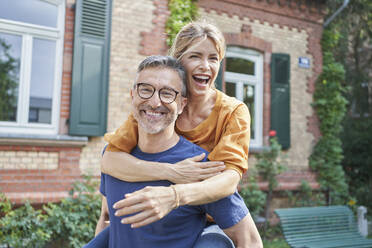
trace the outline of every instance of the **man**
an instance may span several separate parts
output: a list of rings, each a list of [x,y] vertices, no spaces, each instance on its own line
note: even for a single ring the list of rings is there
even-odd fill
[[[194,246],[206,223],[205,213],[210,214],[221,228],[227,229],[233,240],[238,240],[234,235],[245,235],[244,232],[235,231],[234,228],[244,227],[244,221],[248,211],[241,198],[237,193],[213,203],[194,206],[179,206],[179,196],[175,187],[168,181],[134,182],[127,182],[121,181],[108,175],[102,174],[100,191],[103,195],[101,216],[97,224],[96,234],[103,230],[106,221],[110,219],[110,247],[182,247],[189,248]],[[149,56],[139,66],[136,82],[131,91],[133,115],[139,124],[138,131],[138,145],[131,154],[143,160],[172,163],[178,162],[206,151],[179,136],[174,130],[176,120],[186,104],[186,78],[182,66],[173,58],[161,56]],[[157,190],[157,197],[162,203],[171,205],[172,212],[159,213],[163,218],[151,224],[138,228],[133,228],[119,217],[116,216],[117,212],[114,208],[116,202],[122,199],[125,194],[126,197],[139,192],[146,192],[146,189]],[[173,198],[169,199],[170,191]]]

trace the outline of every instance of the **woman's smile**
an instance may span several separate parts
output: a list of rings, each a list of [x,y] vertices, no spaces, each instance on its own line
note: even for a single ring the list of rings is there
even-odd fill
[[[218,52],[214,43],[210,38],[204,39],[205,40],[199,39],[195,40],[191,48],[186,52],[181,61],[186,70],[188,74],[188,86],[189,92],[191,96],[206,95],[208,91],[213,85],[219,69],[220,63]]]

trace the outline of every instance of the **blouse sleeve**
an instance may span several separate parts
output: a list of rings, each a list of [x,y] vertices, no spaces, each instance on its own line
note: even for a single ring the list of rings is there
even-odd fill
[[[238,172],[240,176],[247,171],[248,167],[248,156],[250,137],[250,116],[248,108],[245,104],[240,104],[234,111],[229,118],[225,127],[221,130],[222,134],[220,137],[220,139],[214,148],[209,154],[208,159],[212,161],[224,161],[226,169],[232,169]]]
[[[117,152],[121,151],[122,152],[130,153],[133,148],[137,145],[138,141],[138,125],[132,114],[130,114],[127,120],[113,133],[106,133],[104,136],[104,140],[109,143],[106,149],[106,151]]]

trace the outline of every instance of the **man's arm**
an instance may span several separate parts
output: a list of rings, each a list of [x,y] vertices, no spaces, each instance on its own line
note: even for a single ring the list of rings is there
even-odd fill
[[[176,164],[161,163],[141,160],[125,152],[112,152],[106,151],[101,161],[101,171],[112,176],[124,181],[130,182],[166,180],[176,183],[183,183],[198,182],[216,175],[225,169],[223,162],[216,161],[200,162],[205,156],[205,153],[191,158],[186,159]]]
[[[108,209],[107,200],[105,196],[102,196],[101,210],[101,214],[97,223],[96,229],[95,232],[95,236],[96,236],[105,228],[109,225],[109,213]]]
[[[254,222],[250,214],[248,213],[240,222],[229,228],[223,230],[227,236],[231,237],[230,238],[234,243],[236,248],[263,248],[263,244],[261,238]]]

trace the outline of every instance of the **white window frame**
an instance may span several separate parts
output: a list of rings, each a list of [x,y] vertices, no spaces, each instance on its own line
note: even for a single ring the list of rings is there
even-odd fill
[[[262,147],[263,135],[263,81],[263,55],[260,53],[254,50],[231,46],[227,48],[226,57],[231,58],[240,58],[251,61],[255,63],[255,70],[254,75],[250,75],[246,74],[225,71],[224,77],[226,82],[231,82],[236,84],[236,92],[235,92],[237,100],[243,101],[243,89],[244,85],[250,85],[254,86],[255,92],[254,91],[255,97],[254,103],[255,119],[254,128],[255,132],[255,136],[253,139],[251,136],[250,147],[258,148]]]
[[[64,34],[65,10],[65,0],[38,0],[56,5],[58,8],[57,27],[55,28],[9,20],[0,18],[0,32],[12,35],[18,35],[22,37],[22,45],[19,81],[19,89],[17,107],[17,122],[4,121],[0,121],[0,134],[30,134],[53,135],[58,134],[59,123],[62,75]],[[51,124],[37,123],[28,123],[30,91],[30,86],[32,59],[33,38],[38,38],[56,41],[56,47],[53,89],[51,116]]]

